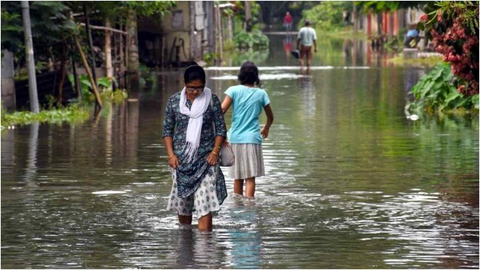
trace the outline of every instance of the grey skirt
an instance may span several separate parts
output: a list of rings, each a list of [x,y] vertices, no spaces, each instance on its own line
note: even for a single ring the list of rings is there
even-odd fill
[[[244,179],[248,178],[264,176],[265,172],[264,163],[261,144],[247,144],[231,143],[232,148],[235,156],[235,164],[229,168],[229,175],[234,179]]]

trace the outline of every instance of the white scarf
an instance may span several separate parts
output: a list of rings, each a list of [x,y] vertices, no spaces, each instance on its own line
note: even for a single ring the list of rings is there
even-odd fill
[[[181,93],[179,108],[180,108],[180,113],[190,117],[187,129],[186,144],[184,151],[186,152],[187,157],[187,161],[190,161],[196,156],[198,148],[200,144],[201,131],[203,123],[203,115],[207,109],[212,97],[211,89],[205,87],[203,93],[197,96],[191,106],[191,109],[189,110],[186,104],[187,97],[186,88],[184,87]]]

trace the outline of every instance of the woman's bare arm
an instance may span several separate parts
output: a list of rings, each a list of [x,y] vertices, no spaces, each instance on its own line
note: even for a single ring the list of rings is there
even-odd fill
[[[262,129],[261,132],[262,136],[264,139],[268,138],[270,128],[273,123],[274,119],[273,111],[269,103],[264,108],[267,117],[267,121],[265,125]]]
[[[228,110],[230,107],[232,103],[232,100],[230,96],[226,95],[222,104],[222,106],[221,104],[223,114],[225,114]]]

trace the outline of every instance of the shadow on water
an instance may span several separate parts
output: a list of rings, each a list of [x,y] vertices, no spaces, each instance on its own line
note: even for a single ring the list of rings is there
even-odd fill
[[[287,53],[283,36],[272,37],[271,47],[264,61],[259,62],[262,86],[269,94],[276,118],[269,137],[263,145],[267,175],[257,179],[257,197],[252,201],[230,194],[214,221],[214,231],[206,234],[197,232],[196,225],[180,227],[175,214],[165,210],[172,181],[162,140],[162,122],[165,104],[171,95],[180,90],[183,78],[181,71],[167,71],[139,81],[141,90],[135,99],[117,106],[107,106],[99,117],[80,125],[35,124],[2,131],[2,268],[478,268],[478,129],[478,118],[470,115],[458,116],[425,117],[415,122],[406,119],[403,111],[410,88],[427,70],[391,66],[387,64],[388,55],[370,51],[364,42],[353,40],[323,40],[309,74],[300,74],[297,60]],[[207,68],[208,85],[223,99],[225,89],[235,84],[239,64],[232,60],[232,68]],[[225,169],[228,190],[232,190],[232,180]],[[232,118],[230,113],[226,117],[228,126]]]

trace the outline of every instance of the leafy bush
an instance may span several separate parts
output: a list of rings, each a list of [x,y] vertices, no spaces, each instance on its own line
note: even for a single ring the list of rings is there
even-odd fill
[[[257,49],[268,48],[269,44],[269,38],[265,35],[259,30],[258,29],[254,29],[253,31],[249,33],[244,30],[243,30],[236,34],[234,38],[234,42],[237,48],[253,48]]]
[[[119,101],[120,97],[124,96],[124,99],[128,97],[125,90],[113,92],[111,83],[118,87],[118,83],[115,78],[102,77],[97,79],[97,86],[98,90],[102,93],[100,98],[110,100]],[[82,73],[79,77],[80,86],[83,98],[86,102],[91,102],[95,101],[95,97],[91,91],[92,85],[87,75]],[[69,79],[73,86],[74,83],[74,79],[72,74],[70,74]],[[121,92],[117,95],[113,94],[117,92]]]
[[[2,109],[1,125],[2,129],[7,126],[21,124],[23,125],[32,123],[33,122],[39,122],[60,123],[64,121],[73,122],[82,122],[86,120],[90,115],[90,114],[86,107],[82,106],[78,104],[73,104],[69,106],[64,108],[48,110],[42,110],[37,114],[27,111],[20,111],[12,113],[5,113]]]
[[[479,11],[478,2],[460,1],[440,1],[428,3],[424,8],[425,14],[420,18],[421,22],[418,25],[419,29],[425,30],[427,37],[432,37],[432,43],[435,47],[436,51],[443,54],[443,60],[451,63],[453,73],[457,79],[457,88],[460,93],[467,95],[478,95],[479,91],[479,20],[478,22]]]
[[[304,24],[305,20],[309,19],[312,23],[312,27],[320,31],[328,31],[344,27],[343,20],[343,11],[350,11],[352,8],[352,2],[336,2],[322,1],[317,5],[310,9],[303,11],[303,16],[296,28],[301,28]]]
[[[420,113],[423,111],[432,112],[439,111],[437,112],[464,109],[478,109],[478,94],[474,96],[465,96],[458,92],[454,82],[455,78],[451,71],[451,67],[449,63],[442,62],[437,65],[430,73],[422,77],[416,85],[412,88],[411,93],[413,93],[415,100],[414,102],[407,105],[407,109],[414,112]]]

